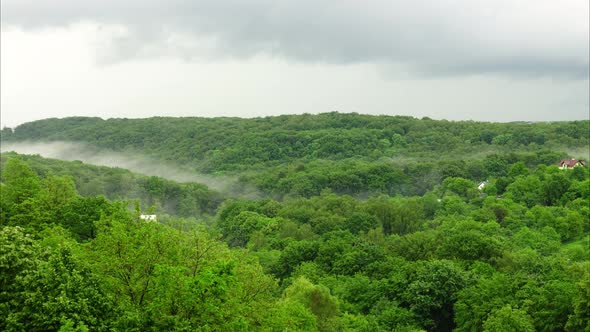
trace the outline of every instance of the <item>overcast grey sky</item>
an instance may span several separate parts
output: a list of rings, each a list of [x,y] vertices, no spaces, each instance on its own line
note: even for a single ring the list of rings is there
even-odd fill
[[[332,111],[433,117],[437,119],[503,121],[530,120],[534,121],[589,119],[589,0],[414,0],[410,1],[386,0],[166,0],[2,0],[1,17],[1,123],[6,127],[37,119],[78,115],[108,117],[189,116],[237,116],[246,117],[292,113],[316,113]]]

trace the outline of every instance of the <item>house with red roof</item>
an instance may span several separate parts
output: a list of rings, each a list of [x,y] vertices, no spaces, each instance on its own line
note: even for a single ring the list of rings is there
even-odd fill
[[[575,167],[585,166],[587,164],[584,161],[575,159],[568,159],[566,160],[561,160],[559,164],[559,167],[562,169],[571,169]]]

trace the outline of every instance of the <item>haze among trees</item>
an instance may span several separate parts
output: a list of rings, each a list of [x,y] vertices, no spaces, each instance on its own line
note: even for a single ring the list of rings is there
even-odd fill
[[[126,119],[71,118],[41,120],[1,131],[3,144],[18,142],[64,141],[82,143],[92,148],[142,154],[215,176],[236,175],[240,180],[226,192],[211,190],[204,184],[176,182],[127,170],[4,152],[1,156],[0,213],[0,331],[501,331],[590,331],[590,168],[558,169],[560,159],[583,158],[590,145],[590,121],[547,123],[484,123],[331,113],[249,119],[219,118],[176,118]],[[240,195],[245,186],[254,186],[261,194],[256,198]],[[156,214],[157,221],[142,220],[141,214]]]

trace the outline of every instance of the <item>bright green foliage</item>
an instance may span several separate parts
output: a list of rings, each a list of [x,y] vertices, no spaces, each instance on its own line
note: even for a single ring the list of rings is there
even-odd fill
[[[546,280],[552,278],[549,276],[540,281],[534,280],[529,280],[517,291],[515,295],[521,302],[521,308],[527,312],[532,313],[532,321],[536,331],[553,331],[563,329],[568,320],[568,317],[572,311],[572,300],[576,294],[575,284],[569,281],[555,280]]]
[[[284,300],[278,302],[276,306],[271,310],[270,319],[263,325],[270,331],[284,331],[293,332],[297,331],[308,332],[318,331],[317,322],[317,318],[305,304],[297,301],[290,301]]]
[[[318,254],[319,244],[315,242],[307,241],[298,241],[296,242],[291,242],[281,253],[276,267],[275,268],[275,274],[280,277],[285,278],[289,276],[294,269],[296,267],[303,262],[315,260]]]
[[[53,210],[59,210],[69,203],[77,197],[77,193],[73,179],[70,177],[57,177],[52,176],[45,178],[42,182],[43,189],[41,193],[40,202],[44,209]]]
[[[377,218],[370,214],[366,212],[354,212],[346,222],[345,226],[351,233],[357,234],[361,232],[366,232],[378,226]]]
[[[153,289],[152,293],[153,299],[145,306],[149,317],[149,323],[159,330],[168,329],[187,329],[199,327],[217,330],[244,330],[248,322],[244,319],[236,316],[231,304],[236,300],[231,299],[231,288],[236,287],[235,274],[235,266],[230,263],[207,267],[194,276],[190,276],[187,270],[179,267],[157,266],[154,273]]]
[[[15,305],[14,300],[15,296],[20,290],[15,278],[34,267],[36,257],[38,253],[38,248],[35,242],[29,234],[25,234],[22,228],[18,227],[3,227],[0,231],[0,329],[6,330],[7,318],[12,311]]]
[[[457,196],[448,196],[441,200],[440,208],[436,211],[436,216],[459,216],[466,215],[470,213],[471,208],[468,203],[467,203],[461,198]]]
[[[333,294],[341,300],[341,308],[346,311],[358,314],[368,314],[376,303],[383,298],[384,285],[380,281],[374,280],[364,275],[358,274],[351,276],[338,276],[325,278],[321,281],[333,289]]]
[[[0,326],[1,330],[18,331],[25,330],[56,331],[65,323],[88,327],[94,330],[106,330],[111,322],[114,309],[98,283],[96,276],[81,262],[74,256],[69,248],[65,247],[44,250],[20,227],[4,227],[0,233],[0,268],[1,282],[0,297],[2,298]]]
[[[96,230],[95,223],[99,221],[102,215],[106,215],[110,214],[113,208],[110,202],[102,196],[95,197],[77,197],[69,202],[66,206],[63,207],[61,219],[64,227],[70,230],[75,237],[80,241],[84,241],[92,239],[96,236]]]
[[[462,220],[458,221],[453,221],[445,222],[441,228],[445,237],[444,244],[439,248],[441,257],[465,260],[476,260],[489,261],[501,255],[503,247],[504,238],[498,224],[494,222],[484,224],[468,220]]]
[[[40,184],[37,176],[30,167],[30,166],[19,158],[11,158],[2,166],[2,182],[4,185],[2,192],[2,199],[8,207],[20,204],[26,200],[38,194],[40,189]]]
[[[318,331],[336,331],[336,321],[339,314],[338,303],[336,299],[332,296],[327,288],[323,286],[313,284],[303,277],[294,280],[294,283],[285,290],[283,301],[287,303],[298,303],[302,305],[307,309],[311,311],[315,317],[317,322]]]
[[[220,225],[227,241],[230,246],[240,246],[244,247],[248,242],[253,232],[264,230],[268,228],[272,228],[277,226],[277,222],[274,220],[261,215],[255,212],[247,211],[242,211],[237,216],[227,219],[224,223]]]
[[[535,330],[532,323],[531,317],[525,311],[518,309],[514,309],[509,304],[499,309],[494,310],[484,324],[483,329],[484,332],[534,332]]]
[[[577,211],[559,207],[549,207],[535,206],[528,211],[525,215],[528,226],[534,227],[540,229],[546,227],[552,227],[560,236],[563,241],[574,240],[578,238],[583,234],[585,223],[584,217]]]
[[[37,262],[35,269],[17,277],[17,284],[22,291],[16,294],[12,302],[15,310],[7,316],[7,330],[25,330],[54,331],[59,329],[62,324],[69,320],[77,324],[82,324],[94,330],[106,330],[114,315],[113,307],[101,288],[96,278],[88,268],[81,266],[66,248],[59,248],[50,253],[46,260]]]
[[[376,303],[371,312],[374,316],[382,330],[389,331],[423,331],[416,322],[417,320],[416,315],[409,310],[399,306],[399,304],[394,301],[381,300]]]
[[[524,248],[529,248],[537,250],[540,253],[544,255],[548,255],[556,252],[560,247],[560,235],[551,227],[547,227],[537,230],[533,230],[523,226],[517,233],[513,235],[512,241],[517,247]]]
[[[430,230],[426,231],[417,232],[401,237],[390,237],[390,248],[395,254],[405,258],[406,259],[411,261],[422,260],[429,260],[438,257],[438,248],[440,247],[443,240],[441,232],[437,230]]]
[[[158,330],[167,329],[193,330],[198,328],[205,331],[248,330],[248,326],[265,320],[275,286],[271,280],[264,276],[261,268],[254,268],[256,263],[246,257],[240,259],[239,263],[224,246],[198,232],[178,232],[157,223],[136,220],[129,215],[125,218],[101,220],[98,234],[91,244],[91,256],[100,274],[104,276],[105,286],[114,297],[117,304],[133,315],[122,317],[116,324],[122,328],[143,330],[147,328]]]
[[[172,160],[186,169],[240,178],[223,196],[198,183],[177,183],[157,177],[140,176],[124,170],[6,153],[1,154],[2,176],[0,187],[0,330],[98,331],[481,331],[589,331],[588,293],[590,193],[588,167],[560,171],[554,164],[568,156],[561,151],[589,146],[588,122],[494,124],[331,113],[254,119],[181,119],[108,120],[81,118],[39,121],[0,133],[4,139],[16,141],[27,138],[80,139],[92,146],[128,152],[145,152],[155,159]],[[239,198],[244,192],[256,192],[264,199]],[[157,214],[157,221],[144,221],[141,214]],[[490,181],[481,193],[476,186],[482,180]]]
[[[584,278],[577,284],[577,295],[574,300],[574,308],[573,312],[570,316],[565,327],[567,331],[582,331],[586,332],[590,331],[590,273],[585,273]]]
[[[508,172],[508,176],[512,178],[515,178],[519,176],[525,176],[529,175],[530,171],[528,167],[526,166],[524,162],[521,161],[516,163],[511,166]]]
[[[459,292],[455,306],[455,321],[457,325],[457,331],[466,332],[471,332],[482,331],[484,323],[489,315],[493,310],[501,308],[505,305],[517,302],[513,297],[513,291],[510,279],[505,275],[497,273],[490,277],[478,280],[476,284],[464,289]]]
[[[59,330],[59,332],[88,332],[89,330],[87,326],[82,322],[80,322],[76,325],[72,320],[68,319],[67,318],[63,324],[62,322],[62,325]]]
[[[34,202],[34,197],[39,196],[40,186],[39,179],[29,166],[19,158],[10,158],[1,168],[2,181],[0,185],[0,219],[0,225],[8,225],[15,214],[27,214],[37,206]],[[24,222],[29,224],[29,221],[25,219]],[[16,216],[16,219],[24,219]],[[18,222],[12,224],[23,224]]]
[[[159,224],[147,223],[137,220],[133,220],[127,215],[127,219],[117,220],[102,220],[96,239],[92,243],[92,258],[98,269],[104,276],[110,292],[115,295],[117,301],[131,307],[142,307],[149,300],[150,292],[153,283],[156,264],[160,264],[175,258],[175,250],[174,239],[167,236]]]
[[[447,177],[443,182],[441,186],[441,191],[445,194],[451,193],[457,195],[463,199],[467,200],[475,198],[478,193],[476,187],[475,183],[466,179],[458,177]]]
[[[506,197],[511,199],[519,203],[523,203],[529,208],[534,206],[543,202],[543,194],[541,190],[541,182],[539,178],[535,175],[531,175],[526,177],[519,177],[511,184],[506,188]]]
[[[555,168],[552,168],[550,173],[545,175],[545,177],[541,186],[541,191],[544,205],[557,205],[562,197],[567,191],[571,184],[570,180],[564,172]]]

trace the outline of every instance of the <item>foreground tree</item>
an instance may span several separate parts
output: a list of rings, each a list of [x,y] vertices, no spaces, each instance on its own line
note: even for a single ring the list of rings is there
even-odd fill
[[[115,311],[94,274],[74,256],[67,246],[43,249],[18,227],[5,227],[0,234],[0,262],[2,278],[1,293],[2,298],[0,328],[9,331],[58,331],[63,325],[83,327],[98,331],[110,329]]]

